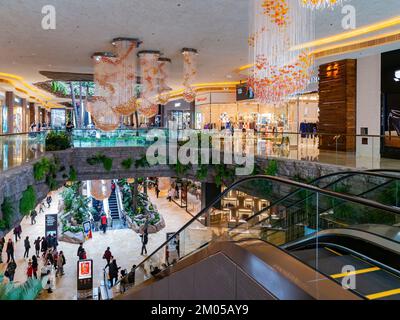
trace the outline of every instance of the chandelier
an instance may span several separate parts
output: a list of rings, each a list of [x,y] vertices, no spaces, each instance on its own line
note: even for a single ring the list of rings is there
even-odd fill
[[[141,81],[142,85],[141,98],[140,102],[137,103],[137,109],[139,113],[148,118],[154,117],[158,112],[157,96],[158,92],[158,88],[157,83],[159,70],[158,67],[158,61],[160,57],[160,51],[142,51],[138,53],[139,59],[139,63],[141,70]]]
[[[116,71],[112,64],[116,61],[115,56],[111,53],[96,53],[93,55],[94,61],[94,80],[96,84],[95,89],[95,93],[90,102],[88,100],[87,109],[92,117],[92,119],[97,128],[106,132],[113,131],[119,127],[120,120],[118,114],[115,113],[110,106],[113,97],[115,96],[117,88],[115,87],[115,83],[117,76]],[[114,62],[110,63],[110,61]]]
[[[314,39],[314,15],[312,11],[305,8],[296,0],[253,0],[253,14],[251,32],[249,38],[250,56],[254,64],[253,71],[249,78],[249,86],[253,89],[256,99],[262,103],[279,103],[291,96],[302,92],[310,82],[312,71],[313,59],[308,50],[293,50],[292,48],[299,44],[310,41]]]
[[[159,82],[158,89],[158,102],[163,105],[164,105],[168,102],[170,97],[169,92],[172,90],[167,84],[170,72],[171,59],[161,57],[163,58],[158,59]]]
[[[111,195],[112,191],[111,180],[93,180],[95,181],[91,181],[91,187],[90,192],[93,198],[94,198],[99,201],[102,201],[109,198]]]
[[[194,101],[196,96],[195,92],[193,88],[194,81],[197,74],[196,57],[198,54],[197,49],[185,48],[182,51],[184,63],[183,80],[184,91],[183,94],[184,100],[190,103]]]
[[[343,0],[300,0],[301,4],[306,7],[313,9],[317,9],[332,8],[335,6],[343,3]]]
[[[116,75],[114,85],[116,89],[110,99],[111,106],[114,112],[122,116],[131,116],[136,110],[136,89],[137,85],[136,68],[137,67],[136,50],[141,43],[136,39],[118,38],[113,40],[113,44],[116,49],[117,60],[109,60],[109,62],[115,69]]]

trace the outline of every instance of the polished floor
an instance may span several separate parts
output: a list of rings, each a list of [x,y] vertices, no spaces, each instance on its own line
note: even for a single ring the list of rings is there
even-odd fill
[[[95,232],[93,238],[84,244],[88,257],[94,261],[94,287],[99,286],[103,277],[103,269],[106,263],[102,258],[105,249],[109,246],[118,264],[123,269],[129,269],[134,264],[138,265],[145,257],[140,255],[141,243],[140,236],[130,229],[122,229],[120,230],[109,230],[106,234]],[[66,258],[65,275],[61,278],[56,278],[56,289],[50,294],[43,292],[38,299],[53,300],[67,300],[76,299],[77,293],[77,256],[76,256],[78,245],[60,242],[58,250],[62,250]],[[179,208],[175,203],[166,201],[166,193],[161,193],[158,200],[152,191],[150,191],[150,196],[153,202],[157,207],[164,218],[166,223],[166,228],[156,234],[149,235],[148,253],[151,253],[166,240],[166,232],[175,232],[193,217],[183,209]],[[22,239],[16,243],[16,259],[17,267],[15,279],[15,284],[23,283],[26,279],[27,260],[23,259],[24,250],[23,245],[23,240],[26,236],[30,237],[31,243],[36,237],[44,235],[44,230],[45,214],[56,213],[58,204],[59,192],[55,192],[53,196],[54,200],[51,207],[37,217],[37,224],[32,226],[29,219],[25,219],[22,223]],[[4,271],[6,264],[0,264],[0,272]],[[153,261],[154,264],[160,263],[163,258],[159,256],[154,259],[162,259],[159,261]],[[6,235],[6,240],[11,237],[14,239],[12,233]],[[40,259],[39,270],[43,263]],[[3,260],[7,257],[3,251]],[[30,255],[34,254],[34,250],[31,249]]]

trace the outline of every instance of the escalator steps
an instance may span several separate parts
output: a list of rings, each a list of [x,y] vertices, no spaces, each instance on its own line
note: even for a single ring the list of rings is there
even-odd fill
[[[351,255],[343,255],[327,247],[326,248],[310,249],[294,251],[291,253],[312,267],[319,270],[323,273],[332,277],[332,279],[340,284],[343,278],[348,275],[343,273],[343,266],[352,266],[355,270],[356,291],[367,299],[374,300],[400,300],[400,278],[396,275],[381,269],[369,263]],[[315,260],[318,254],[318,261]]]

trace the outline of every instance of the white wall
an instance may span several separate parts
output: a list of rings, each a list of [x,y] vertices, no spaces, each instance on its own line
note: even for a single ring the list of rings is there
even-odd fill
[[[361,134],[361,128],[368,128],[368,135],[380,135],[381,131],[381,55],[379,54],[358,59],[357,64],[357,109],[356,118],[357,134]],[[363,145],[360,136],[357,140],[357,167],[364,167],[379,168],[380,164],[380,138],[368,138],[368,145]]]

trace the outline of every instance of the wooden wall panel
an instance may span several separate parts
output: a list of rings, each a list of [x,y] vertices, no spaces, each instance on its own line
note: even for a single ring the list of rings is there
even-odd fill
[[[340,151],[355,151],[356,145],[355,138],[347,135],[356,135],[356,81],[357,61],[352,59],[341,60],[320,66],[319,71],[319,107],[320,111],[319,122],[319,132],[323,134],[329,134],[329,136],[321,136],[320,149],[327,150],[336,150],[336,146]],[[334,139],[334,135],[340,135],[337,146]]]

